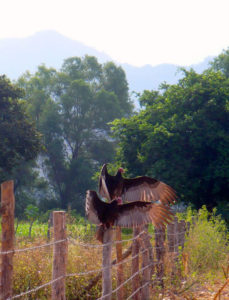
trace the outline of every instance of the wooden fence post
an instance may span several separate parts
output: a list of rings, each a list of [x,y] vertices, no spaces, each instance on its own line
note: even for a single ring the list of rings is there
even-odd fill
[[[60,278],[59,280],[55,281],[52,285],[52,300],[64,300],[66,299],[65,292],[65,279],[66,271],[67,257],[67,253],[68,245],[67,247],[66,225],[66,215],[64,211],[54,211],[53,214],[54,236],[54,242],[58,242],[53,245],[53,264],[52,279],[54,280]],[[61,240],[65,240],[62,242],[57,243]]]
[[[1,222],[2,230],[2,243],[1,252],[11,251],[15,250],[14,249],[14,210],[15,206],[14,189],[14,183],[11,179],[11,181],[7,181],[1,184],[1,206],[2,218]],[[12,290],[13,268],[13,252],[6,254],[2,254],[1,268],[0,299],[4,300],[12,297]]]
[[[168,224],[167,229],[167,233],[168,249],[169,253],[170,251],[171,265],[171,276],[174,276],[176,272],[176,259],[178,250],[177,239],[177,230],[178,218],[176,217],[174,217],[173,223]]]
[[[133,258],[132,259],[132,275],[133,275],[139,271],[139,255],[136,254],[139,254],[139,249],[140,247],[139,242],[136,238],[134,241],[133,239],[132,250],[132,257],[135,257]],[[137,274],[133,277],[132,282],[132,293],[134,293],[140,286],[140,278],[139,274]],[[138,226],[137,228],[133,228],[133,233],[134,237],[138,236],[140,232],[140,228]],[[132,297],[133,299],[134,300],[141,300],[140,294],[140,290]]]
[[[175,252],[175,223],[173,222],[174,223],[169,223],[167,226],[167,239],[168,247],[168,251],[171,253]]]
[[[164,266],[165,248],[165,244],[164,246],[165,240],[165,229],[160,228],[155,228],[155,244],[156,248],[157,270],[157,276],[159,279],[159,283],[163,288],[164,286],[163,278],[164,276]]]
[[[178,246],[182,248],[183,250],[185,241],[186,228],[186,224],[185,220],[181,220],[178,224],[177,229],[178,233],[177,231],[177,240]]]
[[[121,285],[123,282],[123,266],[124,265],[120,264],[117,267],[117,287]],[[122,243],[116,243],[116,249],[117,263],[119,263],[122,261]],[[116,241],[118,242],[122,240],[122,234],[121,227],[117,227],[116,230]],[[119,300],[123,300],[124,298],[124,290],[122,286],[117,292],[117,299]]]
[[[145,231],[141,236],[143,241],[142,243],[142,247],[144,252],[142,254],[142,268],[149,266],[149,267],[143,270],[142,279],[142,286],[144,286],[141,291],[142,293],[141,295],[142,299],[147,300],[148,300],[150,296],[149,291],[149,284],[151,276],[151,271],[152,269],[150,265],[153,262],[151,261],[150,260],[150,255],[149,251],[150,251],[152,247],[149,240],[148,228],[148,224],[147,223],[144,227]]]
[[[113,233],[112,228],[111,228],[104,230],[103,243],[104,244],[109,244],[103,247],[103,253],[102,262],[103,266],[102,275],[102,296],[106,296],[102,299],[106,300],[110,300],[112,297],[111,293],[112,291],[112,281],[111,266],[112,268],[111,259],[112,247]]]

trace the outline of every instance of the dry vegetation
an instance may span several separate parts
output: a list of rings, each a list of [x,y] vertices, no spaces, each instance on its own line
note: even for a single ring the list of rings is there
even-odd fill
[[[151,286],[151,296],[153,300],[160,299],[213,299],[217,292],[221,289],[221,297],[216,299],[229,299],[229,253],[227,228],[224,222],[213,213],[210,217],[206,209],[202,209],[198,213],[194,213],[188,210],[186,214],[179,217],[193,222],[186,240],[184,249],[176,260],[167,253],[165,260],[165,269],[164,286],[163,290],[154,280],[154,285]],[[13,293],[16,295],[37,287],[51,280],[52,272],[52,246],[31,250],[30,251],[15,253],[14,258],[14,280]],[[67,274],[85,272],[101,268],[101,248],[91,248],[78,245],[77,241],[88,243],[97,243],[94,239],[94,228],[86,224],[81,219],[81,223],[68,225],[68,233],[72,238],[69,243],[68,250],[68,257]],[[89,290],[88,286],[91,281],[99,273],[94,273],[82,276],[67,276],[66,281],[66,293],[67,299],[97,299],[101,294],[101,280]],[[33,228],[31,240],[27,236],[28,226],[25,224],[19,224],[17,232],[16,248],[25,248],[48,243],[46,236],[47,225],[44,225],[36,223]],[[37,291],[27,296],[23,296],[23,299],[50,299],[51,291],[50,285]],[[125,279],[131,276],[131,262],[130,260],[124,264]],[[131,294],[131,281],[125,287],[125,293],[126,297]],[[113,288],[116,288],[116,269],[114,266],[112,275],[113,281]],[[131,237],[131,233],[126,231],[123,238]],[[123,244],[124,251],[129,247],[130,242]],[[176,261],[176,268],[174,269],[173,261]],[[157,278],[154,275],[152,279]]]

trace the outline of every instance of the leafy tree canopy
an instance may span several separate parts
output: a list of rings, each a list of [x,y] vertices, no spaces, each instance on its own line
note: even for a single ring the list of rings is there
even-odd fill
[[[223,51],[219,56],[215,58],[211,64],[213,69],[217,71],[221,71],[226,77],[229,77],[229,47],[228,49]]]
[[[30,160],[35,158],[41,149],[41,137],[25,111],[24,103],[19,99],[24,95],[23,90],[14,85],[4,76],[0,76],[0,147],[1,151],[0,156],[0,179],[1,181],[11,178],[13,172],[16,167]]]
[[[35,74],[26,73],[19,80],[18,84],[26,90],[26,98],[28,111],[35,121],[38,129],[43,135],[43,142],[46,149],[40,157],[39,164],[42,168],[43,172],[58,200],[59,207],[66,208],[68,204],[80,211],[84,210],[85,190],[95,187],[92,179],[93,173],[105,162],[113,160],[115,142],[109,137],[110,129],[108,123],[117,118],[130,115],[133,107],[128,96],[128,86],[124,71],[111,62],[101,65],[95,57],[85,56],[84,58],[74,57],[65,60],[60,70],[40,66]]]
[[[120,142],[117,157],[133,176],[147,174],[165,181],[176,189],[180,198],[187,203],[191,202],[198,208],[205,204],[210,208],[216,205],[221,205],[228,202],[229,188],[229,80],[220,72],[206,71],[202,74],[197,74],[193,70],[189,71],[183,70],[185,76],[175,85],[162,84],[161,91],[145,91],[140,98],[142,109],[138,114],[129,119],[124,118],[113,122],[113,134]]]

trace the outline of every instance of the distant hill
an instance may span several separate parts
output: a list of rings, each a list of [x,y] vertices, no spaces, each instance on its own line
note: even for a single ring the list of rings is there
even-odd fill
[[[100,52],[77,41],[68,38],[54,31],[43,31],[37,33],[32,36],[25,38],[0,39],[0,74],[6,74],[11,79],[16,79],[27,70],[34,72],[37,68],[37,66],[43,63],[49,67],[59,68],[62,64],[64,59],[73,56],[83,56],[86,54],[96,56],[101,64],[102,63],[112,60],[112,58],[102,52]],[[179,66],[171,64],[161,64],[156,66],[146,65],[142,67],[137,67],[127,64],[120,64],[125,71],[129,85],[131,91],[141,92],[145,89],[157,89],[159,84],[166,81],[166,82],[171,84],[176,83],[181,76],[181,73],[177,72]],[[189,66],[194,68],[197,72],[201,72],[207,68],[209,63],[214,57],[208,57],[200,64]]]
[[[168,64],[162,64],[154,66],[148,65],[141,67],[137,67],[126,64],[123,64],[122,66],[126,73],[129,84],[130,90],[133,90],[137,92],[141,92],[145,89],[151,90],[154,89],[158,89],[158,87],[161,83],[166,82],[170,84],[175,84],[182,76],[182,72],[178,69],[183,66]],[[209,62],[212,61],[213,57],[207,57],[204,61],[198,64],[192,65],[184,68],[188,69],[193,68],[196,72],[201,73],[209,67]]]

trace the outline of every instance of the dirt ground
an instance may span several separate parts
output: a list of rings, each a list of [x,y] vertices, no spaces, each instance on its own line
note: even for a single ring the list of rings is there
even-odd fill
[[[180,294],[176,294],[171,291],[161,299],[164,300],[214,300],[229,300],[229,279],[226,280],[228,281],[221,282],[217,281],[213,283],[215,284],[210,285],[206,283],[203,287],[203,285],[194,285],[193,287],[179,295]],[[221,290],[220,295],[219,297],[219,295],[215,298],[219,290]]]

